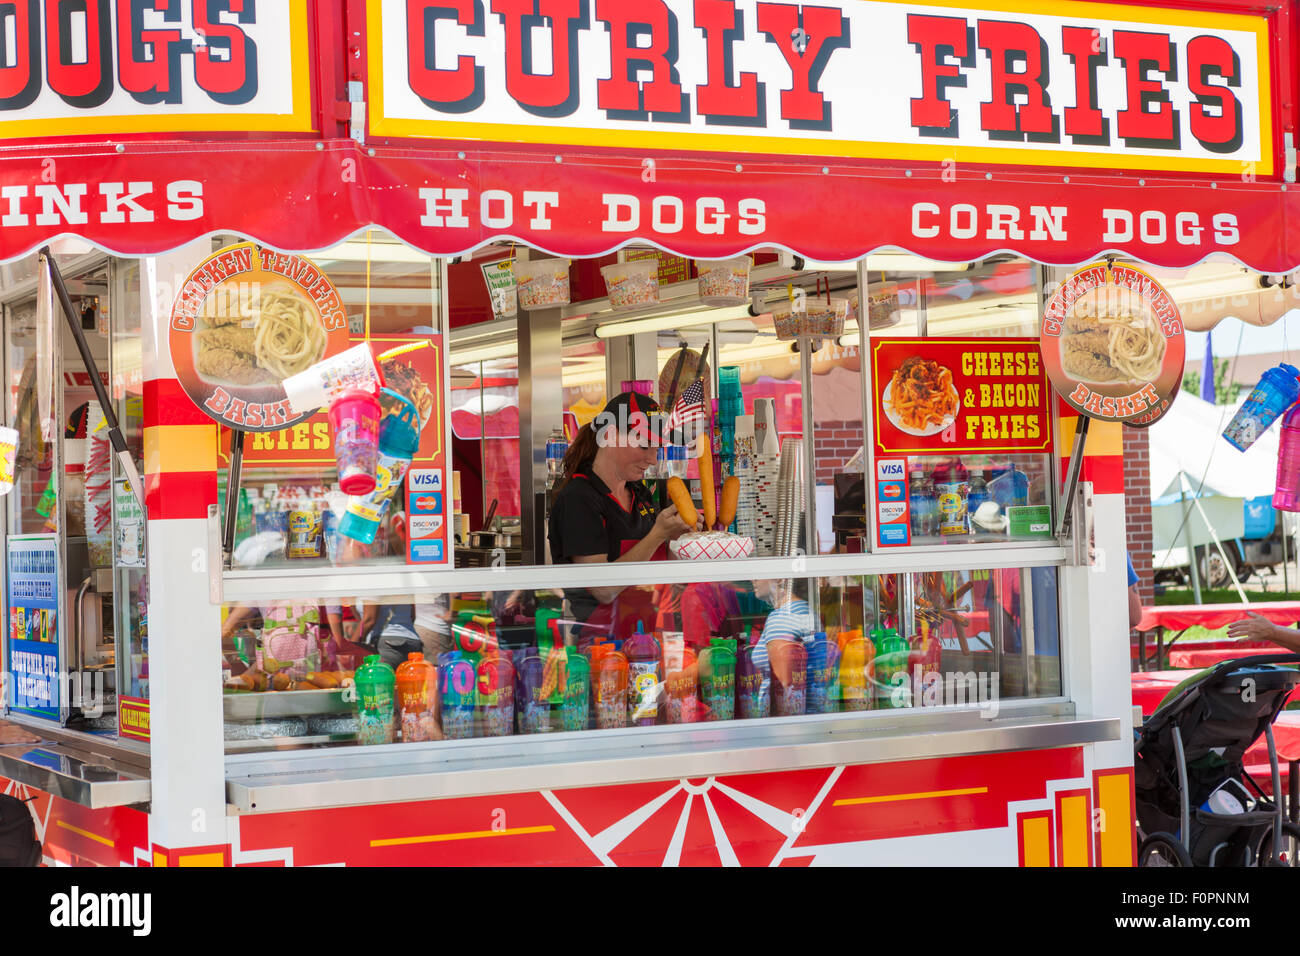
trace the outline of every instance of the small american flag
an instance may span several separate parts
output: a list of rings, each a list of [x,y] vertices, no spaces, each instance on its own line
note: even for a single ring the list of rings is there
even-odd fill
[[[669,425],[671,429],[685,429],[695,423],[707,420],[703,400],[704,396],[703,379],[696,381],[684,389],[677,400],[670,414]],[[695,426],[691,431],[695,431],[699,426]]]

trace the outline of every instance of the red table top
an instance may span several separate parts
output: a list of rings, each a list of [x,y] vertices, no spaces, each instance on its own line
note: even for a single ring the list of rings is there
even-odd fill
[[[1284,711],[1278,715],[1273,726],[1274,737],[1280,762],[1300,760],[1300,711]],[[1260,739],[1248,749],[1243,758],[1243,763],[1248,766],[1260,764],[1268,766],[1267,741],[1262,733]]]
[[[1291,625],[1300,622],[1300,602],[1288,601],[1284,602],[1260,602],[1247,605],[1235,604],[1207,605],[1171,605],[1144,607],[1142,617],[1136,629],[1140,631],[1151,631],[1161,627],[1172,630],[1180,630],[1197,625],[1213,630],[1245,618],[1248,611],[1261,615],[1273,623]]]
[[[1191,676],[1187,670],[1171,670],[1167,671],[1151,671],[1132,673],[1131,678],[1133,704],[1141,707],[1144,718],[1152,715],[1160,703],[1174,686]]]
[[[1226,649],[1218,648],[1200,648],[1194,644],[1183,648],[1171,650],[1166,654],[1170,668],[1202,669],[1216,665],[1224,661],[1264,654],[1290,653],[1287,649],[1277,646],[1265,649],[1251,647]]]

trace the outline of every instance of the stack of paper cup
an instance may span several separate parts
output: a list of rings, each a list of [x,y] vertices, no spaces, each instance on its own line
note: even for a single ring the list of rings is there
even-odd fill
[[[755,530],[754,538],[757,553],[764,556],[774,553],[775,541],[776,519],[778,510],[778,492],[780,461],[780,453],[768,455],[760,453],[755,456],[755,469],[754,482],[756,505]]]
[[[777,512],[776,517],[774,554],[782,556],[793,555],[802,544],[802,530],[805,501],[802,448],[801,439],[789,438],[782,443],[780,470],[777,489]]]
[[[776,518],[778,509],[778,487],[780,463],[781,459],[776,427],[774,398],[756,398],[754,402],[754,415],[755,447],[754,468],[756,512],[755,540],[757,552],[762,555],[772,555],[775,549]]]
[[[754,400],[754,430],[756,442],[756,453],[774,458],[779,457],[779,441],[777,435],[776,418],[773,398],[759,398]]]
[[[754,415],[742,415],[735,417],[734,459],[736,476],[740,481],[740,491],[736,515],[736,534],[755,539],[757,532],[756,475],[756,455],[754,425]]]

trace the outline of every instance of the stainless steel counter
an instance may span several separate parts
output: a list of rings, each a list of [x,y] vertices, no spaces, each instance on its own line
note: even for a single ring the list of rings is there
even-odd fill
[[[151,800],[151,781],[146,757],[142,764],[139,754],[121,750],[108,740],[101,746],[91,738],[71,739],[61,734],[56,737],[31,727],[24,727],[42,738],[39,742],[0,745],[0,775],[28,786],[93,809],[115,806],[146,804]]]
[[[227,801],[241,812],[269,812],[599,785],[1070,746],[1120,739],[1120,719],[1078,717],[1066,701],[1032,701],[1021,704],[1004,703],[998,717],[990,719],[976,710],[951,711],[940,707],[928,713],[888,711],[775,720],[737,721],[723,725],[670,726],[630,730],[524,736],[377,747],[227,755]]]

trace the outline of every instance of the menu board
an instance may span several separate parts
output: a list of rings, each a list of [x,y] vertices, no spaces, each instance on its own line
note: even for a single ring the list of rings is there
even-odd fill
[[[7,668],[12,687],[10,691],[11,709],[16,712],[56,720],[60,719],[59,678],[59,627],[58,614],[59,564],[57,538],[53,534],[10,535],[7,550],[7,599],[9,617],[7,637]]]
[[[1185,362],[1184,328],[1175,300],[1162,285],[1144,271],[1129,265],[1102,262],[1078,269],[1055,291],[1044,310],[1040,338],[1043,363],[1054,388],[1071,407],[1086,417],[1147,427],[1165,414],[1180,390]]]
[[[882,339],[871,343],[875,449],[877,457],[924,453],[945,454],[1006,452],[1044,453],[1052,451],[1050,390],[1040,357],[1038,341],[1033,338],[931,338],[911,337]]]

